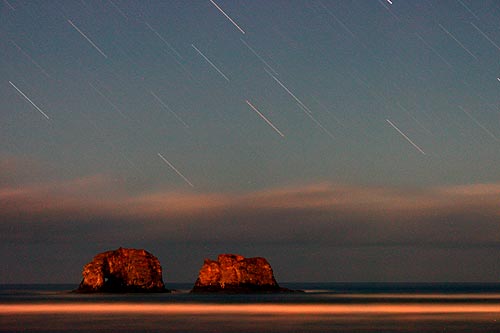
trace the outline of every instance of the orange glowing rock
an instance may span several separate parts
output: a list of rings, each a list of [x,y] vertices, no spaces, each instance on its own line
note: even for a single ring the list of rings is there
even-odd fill
[[[266,259],[261,257],[251,258],[246,258],[242,256],[233,254],[221,254],[216,261],[206,259],[199,273],[199,275],[192,292],[197,293],[212,292],[235,293],[272,292],[287,292],[292,291],[285,288],[281,288],[276,281],[274,277],[272,268]]]
[[[145,250],[120,248],[116,250],[104,252],[95,256],[92,261],[84,266],[82,274],[84,278],[76,291],[80,292],[167,292],[162,279],[162,269],[159,260],[153,255]]]

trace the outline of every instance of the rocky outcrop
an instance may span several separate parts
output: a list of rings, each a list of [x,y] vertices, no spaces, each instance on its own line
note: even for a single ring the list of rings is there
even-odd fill
[[[206,258],[199,274],[198,278],[192,291],[194,293],[204,293],[211,292],[234,293],[275,292],[286,292],[291,290],[279,286],[274,277],[272,268],[266,259],[261,257],[251,258],[246,258],[240,255],[228,254],[223,254],[218,256],[217,262]]]
[[[95,256],[92,261],[84,266],[82,274],[83,279],[77,290],[79,292],[114,292],[118,293],[137,292],[169,292],[165,288],[162,278],[162,269],[159,261],[153,254],[141,249],[132,249],[120,248],[116,250],[104,252]]]

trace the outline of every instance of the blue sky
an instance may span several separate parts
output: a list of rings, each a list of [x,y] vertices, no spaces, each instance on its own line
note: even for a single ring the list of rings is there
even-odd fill
[[[144,247],[158,256],[174,281],[193,281],[204,257],[226,252],[268,257],[282,280],[363,281],[493,281],[497,275],[498,219],[499,170],[500,6],[496,1],[290,1],[30,1],[3,0],[0,4],[0,193],[2,250],[24,256],[28,266],[5,256],[1,264],[12,272],[0,272],[0,282],[15,282],[21,274],[26,282],[70,282],[79,279],[80,269],[94,254],[114,247]],[[314,259],[330,267],[343,266],[343,270],[314,270]],[[56,252],[65,273],[55,272],[59,264],[44,265]],[[407,264],[410,257],[421,263],[416,268]],[[463,262],[474,266],[463,270]],[[234,25],[215,5],[233,20]]]

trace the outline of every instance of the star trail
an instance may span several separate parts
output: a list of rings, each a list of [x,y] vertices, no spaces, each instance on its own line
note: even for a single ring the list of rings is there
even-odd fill
[[[39,270],[50,252],[61,253],[61,265],[68,267],[72,250],[84,257],[96,247],[143,246],[174,254],[181,261],[233,251],[251,256],[272,253],[274,262],[285,267],[282,280],[293,280],[289,256],[294,254],[305,273],[316,263],[326,267],[349,266],[344,274],[332,268],[301,278],[309,281],[378,280],[460,280],[488,281],[500,268],[478,267],[475,257],[496,263],[498,243],[498,190],[500,182],[500,2],[491,0],[397,1],[382,0],[330,1],[130,1],[126,0],[38,1],[2,0],[0,10],[0,234],[1,252],[20,251],[27,257],[35,253],[42,259],[29,267]],[[12,277],[0,272],[0,283],[23,273],[22,263],[6,256],[0,263],[13,269]],[[411,279],[408,263],[414,259],[423,263]],[[368,262],[379,262],[386,270],[363,265]],[[468,272],[459,269],[464,262],[475,268]],[[191,276],[180,268],[178,280]],[[350,265],[338,258],[353,258]]]

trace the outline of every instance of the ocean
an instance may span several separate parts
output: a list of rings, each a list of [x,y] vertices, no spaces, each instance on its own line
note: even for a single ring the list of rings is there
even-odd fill
[[[77,285],[0,285],[0,332],[205,332],[385,332],[500,332],[500,284],[457,284],[359,283],[282,283],[283,287],[305,290],[305,293],[236,295],[198,295],[189,293],[190,284],[170,284],[166,286],[177,291],[170,294],[85,294],[71,293]]]

